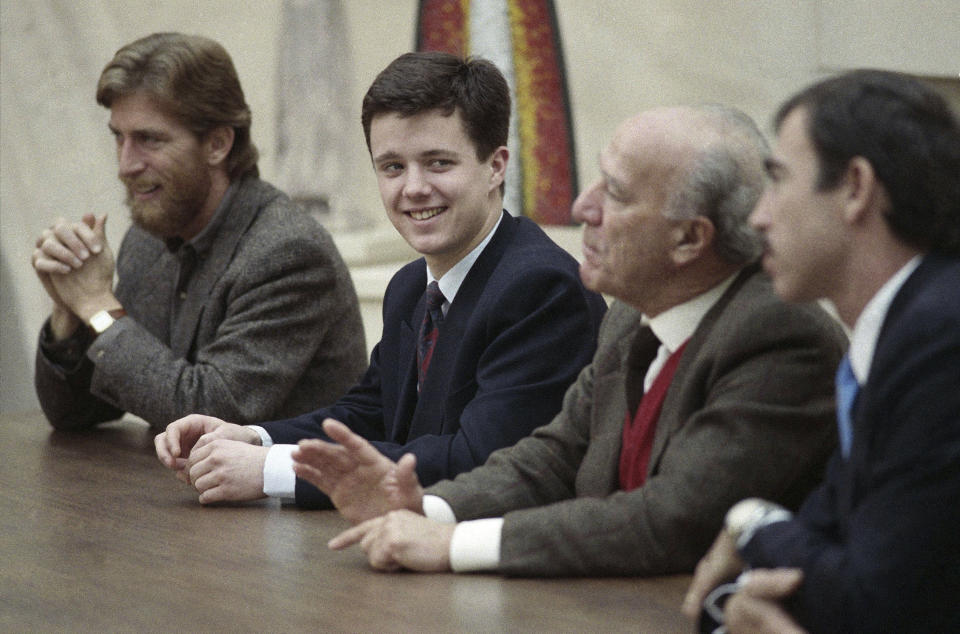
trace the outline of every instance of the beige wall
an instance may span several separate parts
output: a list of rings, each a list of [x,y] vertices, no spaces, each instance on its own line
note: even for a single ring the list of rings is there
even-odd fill
[[[107,113],[93,103],[93,89],[101,67],[121,44],[156,30],[176,30],[205,34],[219,40],[233,56],[254,115],[253,137],[262,152],[261,173],[269,180],[274,176],[274,82],[280,0],[84,0],[5,0],[0,4],[2,103],[0,107],[0,239],[2,243],[0,301],[0,412],[37,406],[32,389],[32,361],[36,333],[50,307],[28,264],[34,237],[58,216],[76,217],[87,211],[112,213],[108,234],[116,246],[127,224],[106,125]],[[641,109],[655,105],[709,101],[737,104],[765,125],[776,104],[803,84],[837,67],[867,64],[939,75],[956,95],[960,62],[960,5],[953,0],[849,0],[833,2],[814,0],[556,0],[566,56],[581,185],[596,177],[595,157],[618,121]],[[345,0],[355,79],[350,100],[357,105],[373,76],[394,57],[413,46],[415,0]],[[349,131],[355,151],[343,158],[355,175],[353,197],[362,209],[381,209],[359,125]],[[336,235],[353,260],[364,260],[363,238]],[[365,288],[379,289],[383,274],[357,269]],[[370,307],[371,332],[376,333],[376,306]]]

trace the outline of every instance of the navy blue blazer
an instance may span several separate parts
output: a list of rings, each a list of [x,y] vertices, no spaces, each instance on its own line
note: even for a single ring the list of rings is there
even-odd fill
[[[790,607],[801,624],[812,632],[960,632],[960,259],[929,254],[899,290],[884,321],[867,382],[861,389],[853,413],[854,436],[849,461],[834,454],[824,484],[807,499],[793,522],[776,523],[758,531],[742,552],[750,565],[764,567],[786,566],[803,568],[804,581]]]
[[[418,398],[416,387],[416,337],[425,309],[426,268],[422,258],[403,267],[390,281],[384,297],[382,338],[372,352],[370,365],[362,380],[333,405],[292,419],[262,424],[275,443],[295,443],[304,438],[325,438],[320,425],[327,416],[341,421],[395,461],[408,452],[416,454],[418,478],[425,486],[481,465],[492,451],[512,444],[547,422],[560,410],[565,391],[594,354],[599,326],[606,307],[602,297],[583,288],[576,260],[560,248],[532,220],[504,215],[500,226],[467,275],[441,325],[429,371]],[[310,484],[297,479],[296,502],[305,507],[329,507],[329,499]]]

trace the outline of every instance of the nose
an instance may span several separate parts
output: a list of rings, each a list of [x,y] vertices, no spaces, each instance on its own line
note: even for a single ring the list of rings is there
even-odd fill
[[[117,147],[119,176],[122,178],[134,175],[144,169],[144,163],[141,156],[132,139],[125,139],[117,143]]]
[[[757,202],[748,219],[749,224],[757,231],[764,232],[768,228],[770,221],[770,197],[769,188],[766,188]]]
[[[572,209],[572,216],[575,221],[592,225],[599,225],[602,218],[602,211],[601,204],[602,194],[601,192],[603,184],[602,180],[596,182],[588,188],[581,192],[574,202]]]
[[[405,176],[403,191],[404,196],[411,198],[420,198],[430,195],[431,187],[426,174],[419,166],[414,165],[407,168]]]

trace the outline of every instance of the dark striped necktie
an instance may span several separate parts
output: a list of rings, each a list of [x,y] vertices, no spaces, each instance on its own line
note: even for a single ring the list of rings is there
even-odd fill
[[[428,286],[426,292],[426,308],[419,334],[417,353],[418,367],[418,393],[425,379],[439,333],[438,328],[443,319],[441,307],[445,299],[437,282],[433,281]]]

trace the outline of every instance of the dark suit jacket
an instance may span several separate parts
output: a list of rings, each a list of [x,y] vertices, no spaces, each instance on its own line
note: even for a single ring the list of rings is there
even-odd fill
[[[854,435],[849,460],[834,455],[825,482],[804,504],[794,521],[774,524],[758,531],[744,551],[745,560],[756,566],[795,566],[804,569],[804,581],[792,608],[803,626],[815,632],[960,632],[960,259],[928,255],[900,289],[884,320],[867,383],[862,386],[853,414]]]
[[[210,225],[194,239],[172,252],[163,241],[132,225],[118,250],[116,295],[129,314],[92,342],[84,328],[58,346],[75,347],[79,363],[64,368],[51,354],[51,346],[42,334],[37,352],[35,381],[38,398],[51,424],[58,429],[75,429],[118,418],[125,412],[136,414],[158,429],[189,413],[205,413],[240,423],[299,414],[336,401],[365,369],[366,351],[357,297],[348,271],[328,233],[280,191],[255,177],[234,184]]]
[[[720,528],[727,508],[746,496],[766,496],[795,507],[817,482],[836,440],[833,428],[833,373],[847,342],[839,325],[817,306],[791,306],[774,297],[767,277],[753,266],[743,271],[703,319],[686,346],[666,396],[657,426],[645,485],[629,492],[620,491],[618,471],[623,426],[629,400],[636,401],[646,370],[659,344],[637,311],[617,301],[609,310],[602,326],[597,354],[565,396],[563,410],[553,421],[513,447],[495,452],[484,466],[427,490],[449,502],[458,520],[503,516],[500,571],[517,575],[651,575],[691,571]]]
[[[334,405],[294,419],[262,424],[276,443],[294,443],[304,438],[325,437],[320,426],[327,416],[339,420],[370,441],[394,461],[409,451],[417,456],[417,470],[421,483],[429,484],[482,464],[494,449],[511,445],[557,414],[564,392],[593,354],[605,304],[600,296],[585,289],[580,281],[577,262],[553,242],[531,220],[504,215],[500,226],[465,278],[442,323],[429,371],[418,399],[416,387],[415,353],[417,332],[425,310],[426,269],[423,258],[405,266],[391,280],[384,298],[382,339],[372,353],[370,367],[362,380]],[[296,501],[303,506],[324,506],[330,502],[307,482],[297,480]]]

